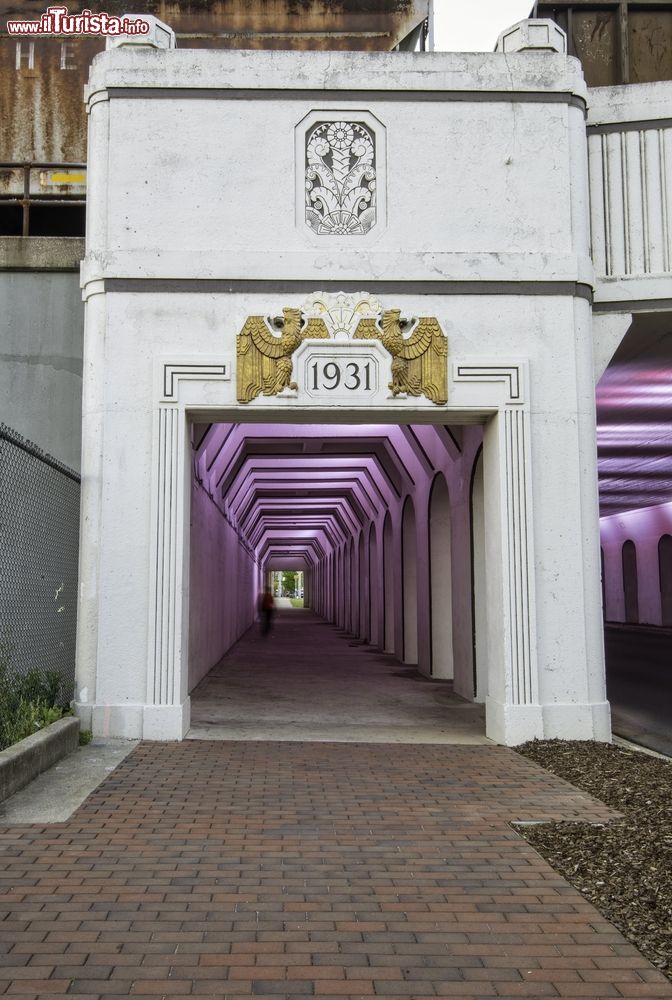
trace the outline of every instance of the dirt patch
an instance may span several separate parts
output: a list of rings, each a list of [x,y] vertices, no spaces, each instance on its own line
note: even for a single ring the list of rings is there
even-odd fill
[[[530,742],[516,748],[519,753],[622,813],[623,817],[605,826],[576,822],[558,822],[517,828],[541,855],[591,902],[660,970],[672,979],[672,762],[612,745],[589,742],[551,740]]]

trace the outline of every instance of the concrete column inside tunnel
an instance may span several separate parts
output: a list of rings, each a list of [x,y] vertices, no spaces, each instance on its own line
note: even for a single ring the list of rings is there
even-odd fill
[[[363,639],[368,641],[369,637],[369,596],[370,580],[368,562],[368,547],[365,541],[365,532],[361,531],[359,538],[358,552],[359,572],[359,636]]]
[[[337,623],[340,628],[345,628],[346,615],[345,606],[345,548],[342,544],[338,551],[338,614]]]
[[[350,551],[351,552],[350,573],[350,591],[349,602],[351,610],[351,620],[350,631],[355,635],[359,635],[359,625],[360,621],[359,608],[359,593],[360,589],[359,578],[359,544],[358,540],[353,540]]]
[[[380,590],[382,579],[379,569],[379,558],[377,536],[375,524],[371,524],[369,535],[369,551],[368,555],[369,577],[369,639],[373,646],[380,646],[380,617],[381,595]]]
[[[383,651],[390,653],[394,652],[395,627],[394,610],[394,580],[393,557],[393,534],[391,517],[388,511],[385,517],[383,531],[383,593],[382,597],[383,605]]]
[[[352,611],[351,592],[352,562],[352,538],[350,538],[346,544],[344,551],[344,574],[343,578],[344,594],[344,627],[347,632],[352,631]]]
[[[410,496],[406,501],[403,512],[402,525],[403,603],[403,663],[417,664],[418,658],[418,618],[417,595],[417,544],[415,511]]]
[[[439,474],[434,481],[430,501],[429,534],[429,547],[431,594],[431,672],[433,676],[446,679],[452,678],[454,674],[452,608],[452,582],[451,527],[449,495],[445,478]]]

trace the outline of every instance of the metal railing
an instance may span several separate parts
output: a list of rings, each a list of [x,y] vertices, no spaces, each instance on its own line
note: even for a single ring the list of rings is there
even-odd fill
[[[86,197],[78,192],[70,194],[59,191],[51,193],[42,191],[34,194],[31,189],[31,175],[33,171],[58,170],[65,172],[73,172],[86,173],[86,164],[73,162],[52,162],[28,161],[24,162],[0,162],[0,173],[5,171],[22,172],[22,193],[0,192],[0,204],[12,204],[22,207],[22,236],[30,236],[30,207],[47,205],[52,207],[75,206],[86,206]],[[65,181],[60,184],[52,181],[57,187],[67,186],[69,182]],[[78,180],[74,184],[80,186],[86,181]]]

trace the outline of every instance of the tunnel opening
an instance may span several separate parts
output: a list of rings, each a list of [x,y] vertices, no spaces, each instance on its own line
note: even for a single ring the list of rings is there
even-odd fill
[[[484,730],[483,702],[487,693],[483,637],[473,627],[472,605],[480,583],[472,552],[482,553],[483,503],[470,495],[483,479],[473,473],[482,451],[483,428],[478,424],[451,426],[439,423],[380,424],[192,423],[189,582],[189,687],[192,709],[191,738],[253,738],[253,734],[282,738],[372,738],[387,739],[481,741]],[[267,625],[269,595],[273,608],[270,629]]]

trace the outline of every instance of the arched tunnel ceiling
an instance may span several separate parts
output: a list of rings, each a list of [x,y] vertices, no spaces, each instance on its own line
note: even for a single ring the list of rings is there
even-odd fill
[[[600,496],[600,511],[603,516],[670,502],[672,497],[672,318],[668,312],[634,316],[633,323],[597,386],[598,460]]]
[[[399,501],[422,478],[432,474],[436,464],[460,456],[460,430],[437,425],[318,425],[221,423],[192,425],[194,473],[265,566],[314,565],[342,544],[349,544],[378,513]]]

